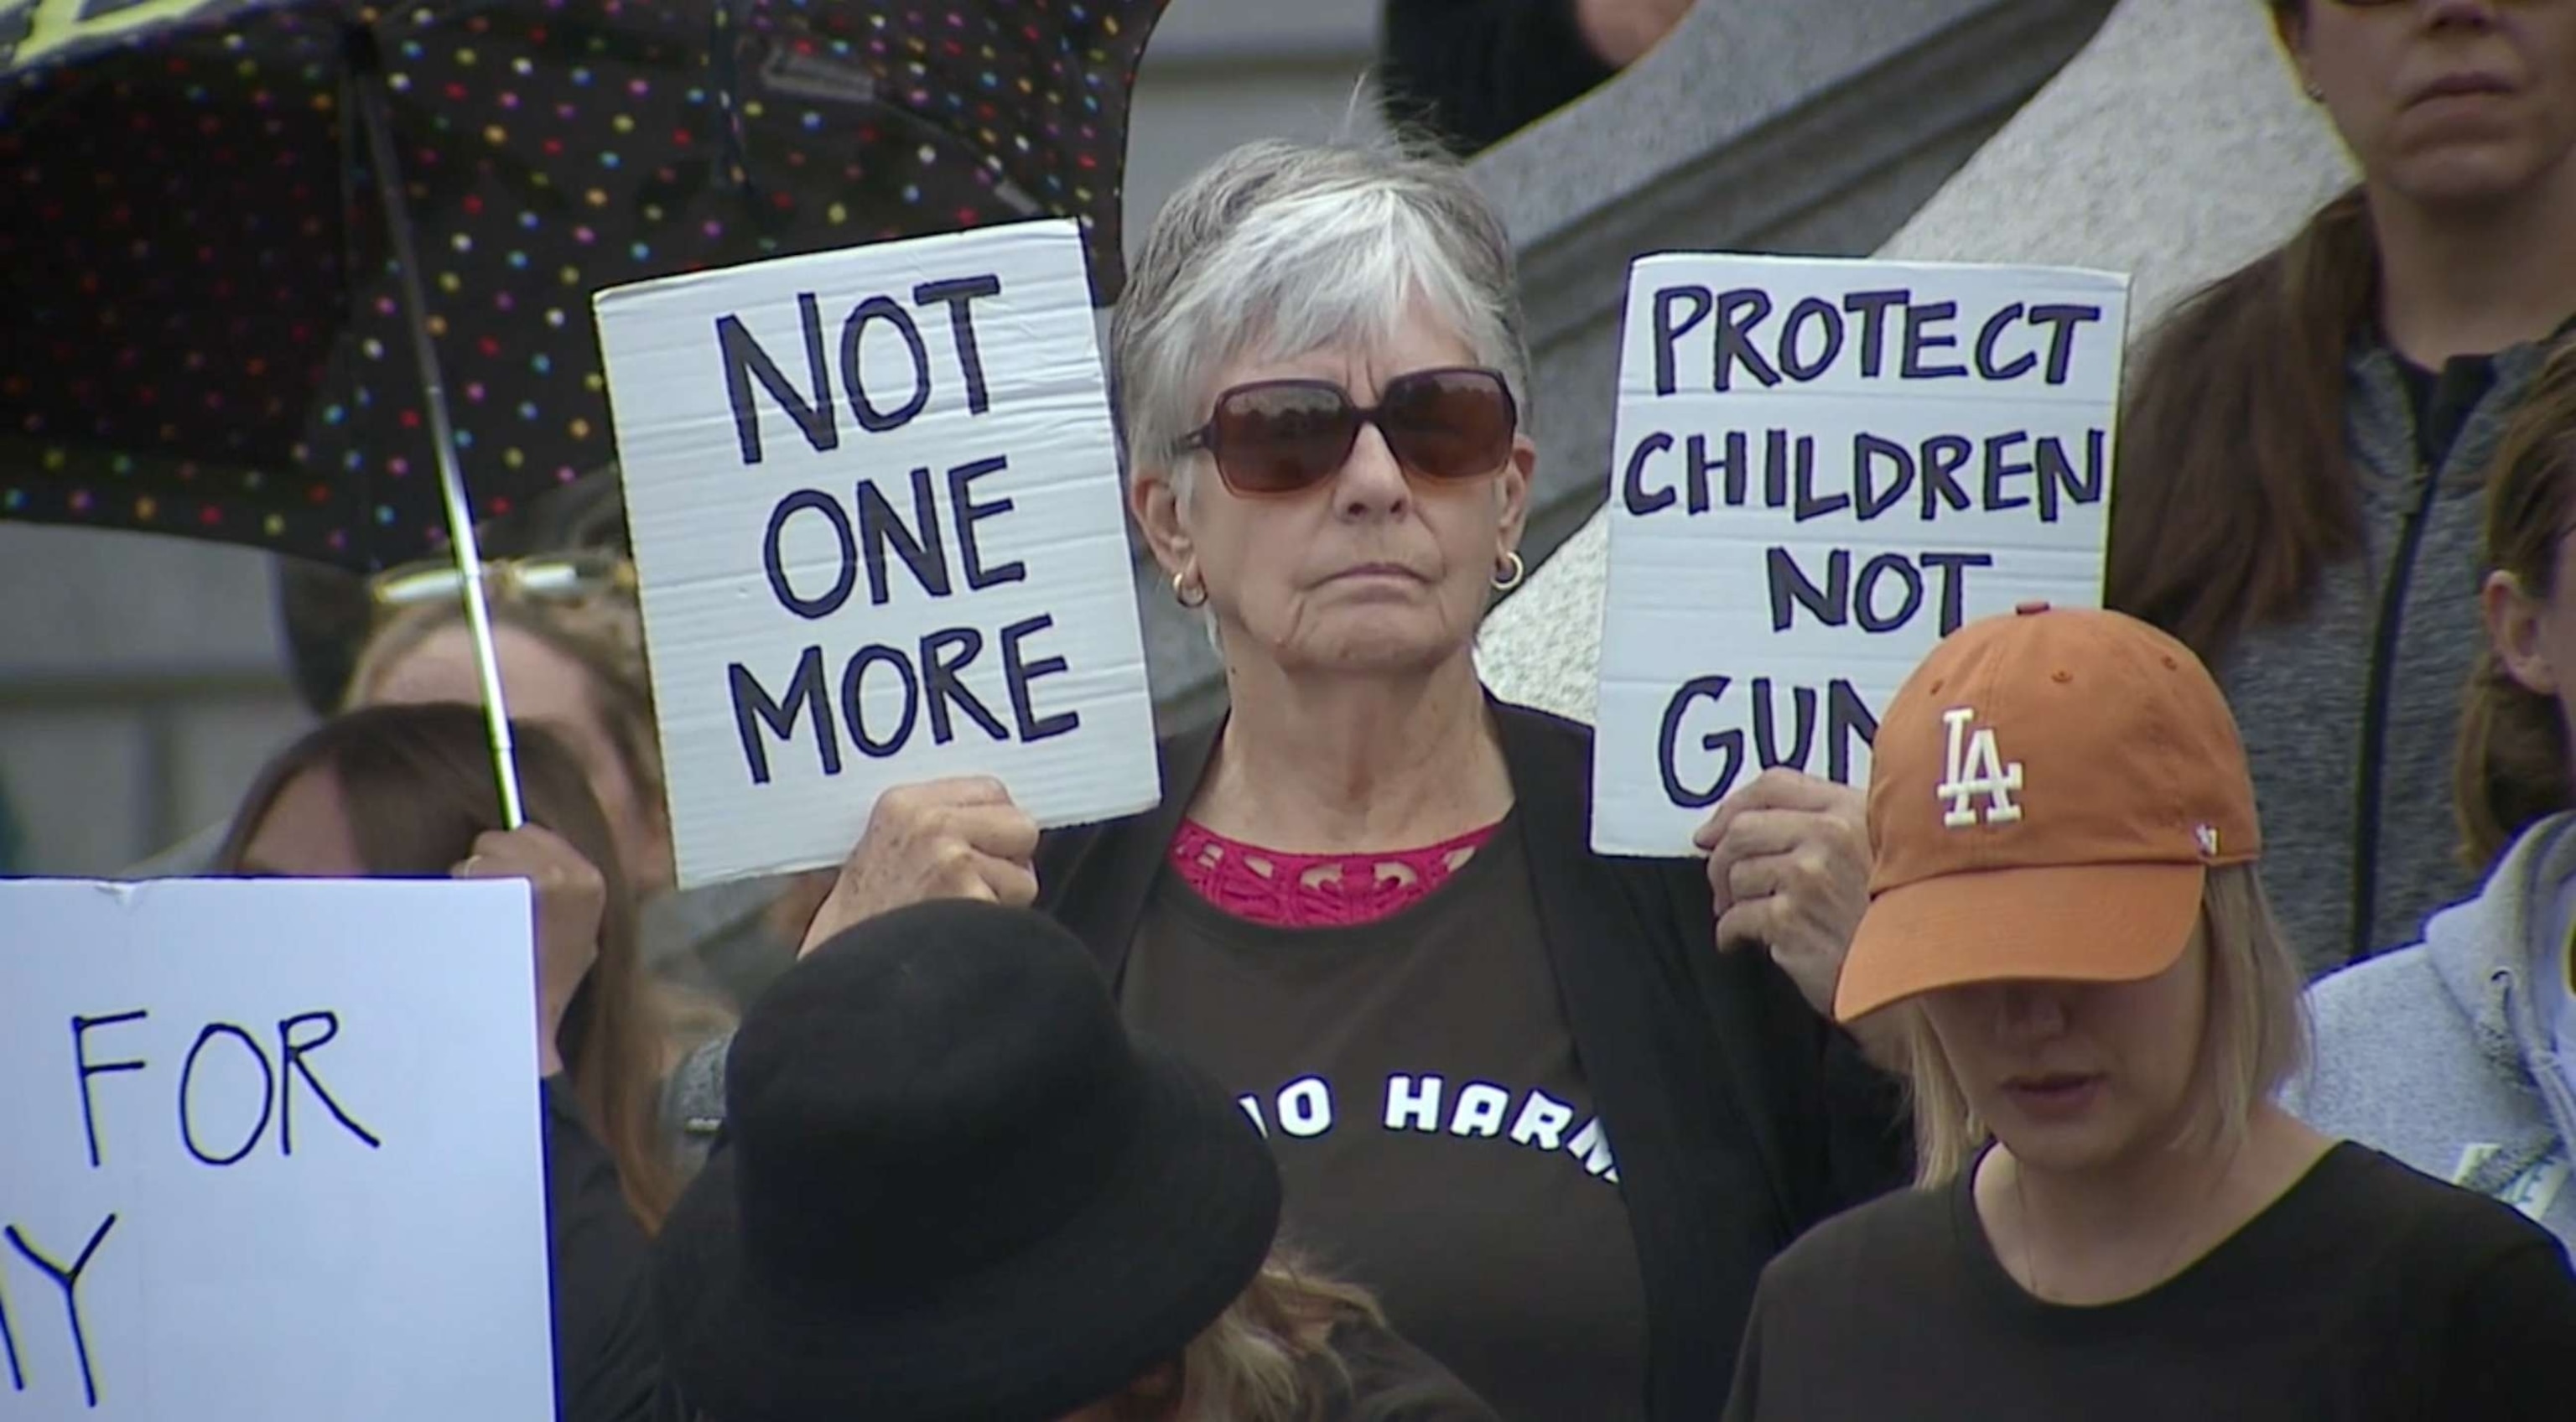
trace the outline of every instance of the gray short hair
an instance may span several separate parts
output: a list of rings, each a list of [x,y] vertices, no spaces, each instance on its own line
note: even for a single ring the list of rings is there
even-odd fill
[[[1170,466],[1176,443],[1204,420],[1214,372],[1240,359],[1285,360],[1346,340],[1390,335],[1412,298],[1424,299],[1483,363],[1500,371],[1528,424],[1528,357],[1509,240],[1500,221],[1454,161],[1400,141],[1318,144],[1266,139],[1236,149],[1191,180],[1163,206],[1146,239],[1111,325],[1112,380],[1129,471]]]

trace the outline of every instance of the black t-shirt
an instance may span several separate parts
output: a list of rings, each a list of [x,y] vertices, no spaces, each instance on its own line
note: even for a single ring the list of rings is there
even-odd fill
[[[2051,1305],[2025,1292],[1995,1257],[1976,1212],[1968,1177],[1943,1190],[1886,1197],[1821,1226],[1771,1264],[1759,1290],[1726,1417],[1731,1422],[1870,1419],[1874,1422],[2131,1422],[2566,1422],[2576,1415],[2576,1279],[2556,1239],[2506,1207],[2435,1182],[2372,1150],[2339,1143],[2278,1201],[2175,1278],[2136,1298],[2098,1306]]]
[[[1597,1123],[1538,924],[1516,817],[1423,901],[1374,924],[1291,930],[1246,922],[1215,908],[1168,870],[1158,879],[1119,983],[1122,1008],[1131,1025],[1182,1051],[1232,1091],[1270,1139],[1286,1186],[1285,1238],[1328,1272],[1376,1291],[1394,1328],[1454,1372],[1511,1422],[1624,1422],[1644,1416],[1646,1325],[1641,1274],[1609,1140]]]

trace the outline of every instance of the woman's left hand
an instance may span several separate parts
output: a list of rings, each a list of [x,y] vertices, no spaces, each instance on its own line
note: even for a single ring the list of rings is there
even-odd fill
[[[471,855],[452,869],[459,879],[522,878],[532,885],[536,946],[535,970],[541,1076],[553,1076],[563,1069],[557,1042],[562,1020],[575,993],[596,960],[607,892],[602,873],[559,835],[532,824],[514,831],[485,833],[477,837]]]
[[[1716,906],[1716,938],[1721,949],[1748,942],[1762,944],[1815,1010],[1830,1020],[1839,973],[1867,903],[1871,863],[1863,792],[1788,769],[1774,768],[1728,794],[1693,838],[1710,856],[1706,866]]]

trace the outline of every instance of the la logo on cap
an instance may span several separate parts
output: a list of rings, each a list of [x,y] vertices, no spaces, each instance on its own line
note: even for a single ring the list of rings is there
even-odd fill
[[[2012,796],[2023,788],[2023,764],[2003,761],[1992,728],[1971,728],[1977,713],[1969,706],[1945,710],[1946,746],[1944,779],[1935,787],[1937,797],[1949,803],[1942,824],[1952,829],[2020,821],[2023,812]],[[1971,803],[1981,796],[1986,802],[1982,812]]]

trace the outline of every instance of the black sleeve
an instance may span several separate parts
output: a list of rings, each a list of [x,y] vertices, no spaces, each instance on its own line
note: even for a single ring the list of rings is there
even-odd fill
[[[551,1268],[558,1422],[645,1422],[654,1417],[661,1378],[660,1357],[649,1309],[649,1240],[625,1201],[612,1158],[584,1125],[577,1105],[557,1079],[543,1083],[549,1250]]]
[[[2509,1250],[2472,1276],[2453,1309],[2446,1333],[2445,1359],[2435,1415],[2500,1422],[2563,1422],[2570,1414],[2570,1382],[2564,1365],[2571,1347],[2576,1347],[2576,1279],[2563,1246],[2553,1239],[2535,1238]]]
[[[1469,156],[1585,94],[1618,72],[1595,53],[1576,25],[1573,0],[1385,0],[1380,54],[1382,103],[1391,120],[1423,125],[1460,157]]]
[[[1737,1355],[1728,1400],[1722,1416],[1724,1422],[1755,1422],[1760,1415],[1761,1338],[1765,1319],[1765,1287],[1757,1285],[1747,1324]],[[1767,1271],[1764,1284],[1768,1283]]]

